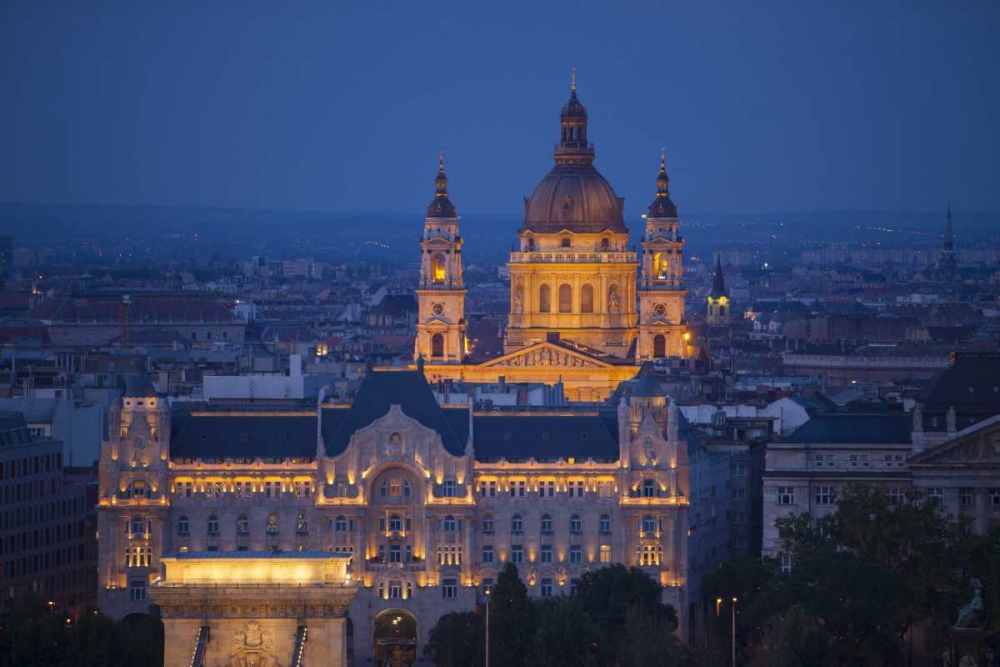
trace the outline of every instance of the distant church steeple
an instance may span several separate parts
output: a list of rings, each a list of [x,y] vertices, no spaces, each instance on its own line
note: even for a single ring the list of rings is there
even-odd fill
[[[711,292],[707,300],[708,305],[707,316],[708,325],[717,326],[728,324],[730,309],[729,301],[725,286],[721,261],[721,254],[716,254],[716,264],[713,274],[713,284]]]
[[[938,268],[943,272],[954,274],[957,270],[957,257],[954,248],[954,235],[951,209],[949,202],[947,213],[947,219],[940,258],[939,259]]]

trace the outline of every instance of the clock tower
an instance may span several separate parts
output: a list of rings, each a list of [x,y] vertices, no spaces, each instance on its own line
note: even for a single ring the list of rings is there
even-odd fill
[[[440,160],[434,200],[428,205],[421,245],[421,273],[417,293],[418,305],[418,319],[414,358],[422,358],[436,364],[445,363],[461,364],[465,355],[465,334],[467,325],[464,314],[465,291],[462,272],[461,249],[464,241],[459,234],[457,211],[449,198],[442,156]]]
[[[678,233],[679,226],[677,210],[669,195],[669,179],[665,167],[665,157],[661,151],[660,170],[657,179],[657,191],[654,200],[648,209],[642,247],[642,272],[639,293],[640,308],[638,344],[635,359],[636,363],[669,357],[686,357],[689,338],[683,319],[686,290],[682,289],[684,239]]]

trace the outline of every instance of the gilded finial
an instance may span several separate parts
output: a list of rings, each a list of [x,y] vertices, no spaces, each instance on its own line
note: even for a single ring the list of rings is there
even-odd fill
[[[577,87],[577,76],[575,66],[571,71],[571,91],[576,91]]]
[[[660,163],[661,169],[661,170],[665,170],[665,147],[661,147]]]

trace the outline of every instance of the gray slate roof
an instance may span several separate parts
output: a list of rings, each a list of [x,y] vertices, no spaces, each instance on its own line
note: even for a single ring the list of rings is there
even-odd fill
[[[789,443],[816,444],[904,444],[912,442],[910,435],[912,420],[909,415],[892,413],[886,414],[869,414],[836,413],[813,415],[811,419],[794,431],[784,442]]]

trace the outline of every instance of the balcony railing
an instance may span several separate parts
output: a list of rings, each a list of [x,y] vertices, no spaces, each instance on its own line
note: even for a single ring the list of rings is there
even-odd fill
[[[636,253],[632,252],[575,252],[571,251],[549,252],[536,251],[532,252],[524,252],[516,251],[510,253],[510,263],[603,263],[607,264],[618,263],[637,263]]]

